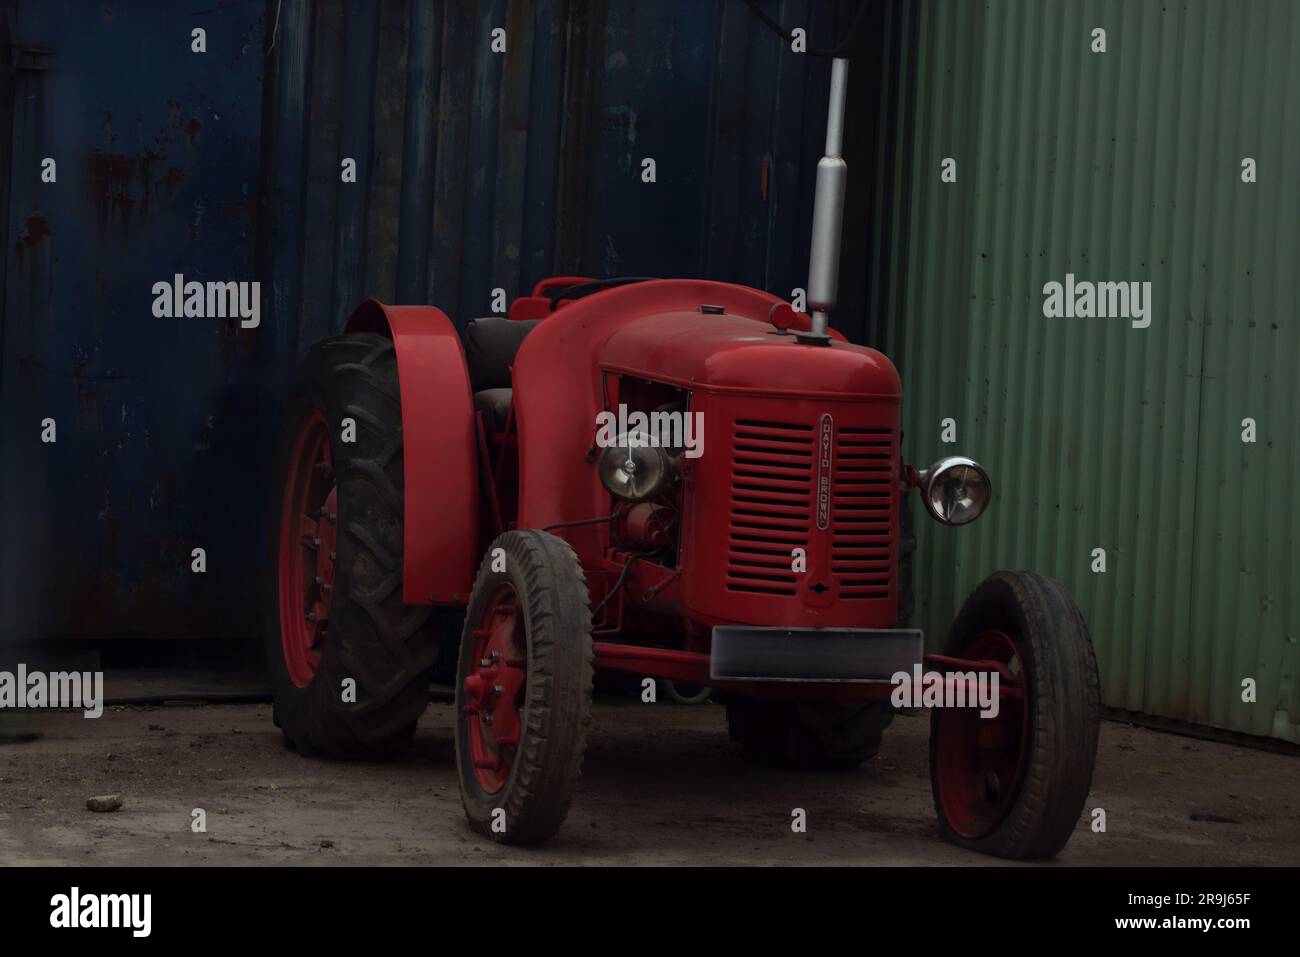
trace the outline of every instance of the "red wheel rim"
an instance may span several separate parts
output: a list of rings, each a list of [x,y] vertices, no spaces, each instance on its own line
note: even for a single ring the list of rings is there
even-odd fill
[[[318,412],[306,422],[294,441],[281,511],[278,560],[280,633],[284,661],[289,678],[297,687],[306,687],[314,676],[326,636],[335,574],[337,527],[337,492],[326,421]]]
[[[463,685],[469,754],[477,783],[489,794],[498,792],[508,780],[520,742],[527,672],[527,654],[526,639],[519,624],[517,595],[512,585],[502,584],[492,596],[472,636],[471,659]]]
[[[936,768],[939,802],[948,825],[962,837],[975,840],[993,831],[1006,815],[1019,792],[1028,750],[1029,718],[1029,695],[1022,661],[1013,639],[1000,630],[983,630],[955,654],[967,660],[1002,664],[1000,686],[1019,686],[1021,694],[1001,696],[997,717],[981,718],[978,707],[938,711]]]

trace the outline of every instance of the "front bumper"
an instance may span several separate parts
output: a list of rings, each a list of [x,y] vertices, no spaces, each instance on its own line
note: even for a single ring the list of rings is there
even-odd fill
[[[913,629],[856,629],[852,628],[796,629],[746,626],[717,626],[713,628],[710,656],[710,678],[715,681],[808,682],[845,682],[868,683],[888,682],[899,671],[910,674],[923,658],[923,632]]]

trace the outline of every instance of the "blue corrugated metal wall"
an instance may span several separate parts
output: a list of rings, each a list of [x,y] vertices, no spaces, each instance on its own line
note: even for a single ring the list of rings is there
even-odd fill
[[[7,65],[3,84],[7,215],[0,353],[0,638],[12,640],[94,635],[213,635],[247,633],[251,619],[242,570],[232,573],[257,531],[245,502],[264,494],[261,471],[246,450],[264,409],[252,401],[251,348],[259,331],[238,331],[219,321],[154,319],[152,284],[181,272],[191,279],[252,280],[262,57],[262,1],[228,2],[197,11],[179,5],[47,0],[4,5]],[[190,573],[191,548],[207,548],[209,574]],[[192,29],[207,30],[207,53],[191,53]],[[57,442],[43,444],[41,421],[55,419]],[[43,183],[41,162],[55,159],[56,182]]]
[[[261,272],[273,280],[277,334],[292,338],[294,349],[339,328],[349,309],[365,294],[393,301],[438,303],[457,321],[485,313],[497,286],[512,297],[551,274],[702,276],[743,282],[788,295],[805,278],[813,176],[824,132],[828,61],[794,54],[759,24],[740,0],[716,2],[609,0],[486,0],[436,5],[400,0],[370,2],[275,0],[280,29],[267,83],[265,195],[269,203]],[[850,195],[849,255],[866,246],[868,218],[862,215],[882,152],[876,148],[878,106],[895,59],[882,54],[893,40],[893,3],[875,4],[854,77],[855,124],[847,149],[860,174]],[[844,29],[853,5],[787,0],[768,6],[784,22],[806,26],[814,42],[828,43]],[[864,336],[866,274],[856,270],[845,275],[839,324],[850,335]],[[357,160],[357,183],[341,183],[340,160]],[[640,174],[646,156],[656,162],[657,183],[643,184]],[[506,53],[491,51],[492,29],[506,29]]]
[[[486,312],[494,286],[514,295],[553,273],[696,275],[745,282],[786,295],[805,278],[813,169],[822,149],[828,64],[791,53],[736,0],[243,0],[192,10],[162,0],[89,4],[67,0],[0,0],[14,67],[3,73],[0,164],[0,187],[8,204],[0,375],[0,638],[249,636],[256,632],[260,585],[268,575],[263,517],[271,498],[269,457],[277,403],[306,344],[335,330],[363,296],[440,304],[459,321]],[[846,152],[854,169],[845,234],[847,263],[889,246],[866,204],[889,204],[881,188],[890,159],[888,79],[895,68],[898,0],[874,3],[855,61]],[[264,305],[260,329],[152,317],[151,285],[178,272],[197,280],[261,279]],[[765,5],[781,22],[807,27],[812,44],[828,45],[843,32],[854,1],[773,0]],[[868,271],[845,270],[837,326],[864,337]],[[58,159],[58,183],[41,184],[39,162],[47,154]],[[639,163],[647,155],[657,162],[658,183],[642,184]],[[40,421],[56,418],[58,443],[40,443]],[[194,546],[209,553],[205,576],[189,571]],[[358,161],[357,184],[340,182],[343,157]],[[190,31],[207,29],[207,54],[191,53]],[[507,30],[507,53],[490,52],[490,31]]]

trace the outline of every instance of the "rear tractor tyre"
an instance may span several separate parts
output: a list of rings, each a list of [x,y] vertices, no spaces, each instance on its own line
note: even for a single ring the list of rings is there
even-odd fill
[[[590,716],[594,661],[588,589],[578,557],[564,540],[540,530],[506,531],[493,542],[479,570],[465,618],[456,686],[456,756],[462,801],[471,828],[500,843],[538,844],[552,837],[562,825],[573,798],[584,757]]]
[[[273,530],[277,571],[275,593],[267,604],[271,619],[266,626],[268,668],[274,697],[273,718],[292,750],[355,759],[387,753],[407,745],[428,702],[430,672],[437,658],[442,617],[431,608],[407,606],[402,601],[403,512],[403,455],[401,406],[393,341],[372,333],[334,336],[312,345],[286,409],[285,436],[276,472],[282,492]],[[352,424],[344,441],[345,419]]]
[[[756,763],[807,770],[853,770],[879,751],[883,732],[894,716],[889,702],[818,702],[810,703],[763,700],[732,696],[727,702],[727,719],[731,738],[740,745],[745,757]]]
[[[954,623],[945,651],[948,656],[991,663],[999,673],[1003,692],[997,717],[981,718],[978,708],[933,709],[931,720],[930,757],[932,789],[940,830],[945,838],[965,848],[1012,859],[1051,859],[1065,846],[1078,823],[1089,792],[1097,748],[1100,711],[1099,675],[1087,626],[1068,591],[1057,581],[1034,573],[1001,571],[989,577],[969,596]]]

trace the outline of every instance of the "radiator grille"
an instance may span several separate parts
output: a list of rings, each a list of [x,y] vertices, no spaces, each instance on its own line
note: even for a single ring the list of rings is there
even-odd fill
[[[816,425],[756,420],[738,420],[735,425],[726,585],[730,591],[794,597],[802,576],[791,570],[791,548],[809,546],[813,530],[813,491]],[[842,600],[888,599],[893,571],[890,525],[895,490],[893,435],[890,429],[845,428],[836,430],[831,505],[831,570]]]

